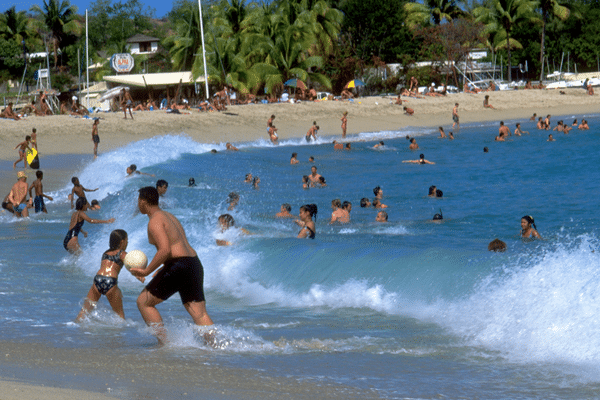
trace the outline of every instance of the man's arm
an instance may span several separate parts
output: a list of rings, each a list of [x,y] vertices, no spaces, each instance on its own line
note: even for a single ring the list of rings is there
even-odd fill
[[[29,188],[29,194],[30,198],[34,197],[32,195],[32,189],[34,188],[35,182],[33,182]]]
[[[131,273],[135,276],[140,276],[142,277],[150,275],[153,271],[160,267],[171,256],[171,246],[162,220],[150,221],[148,228],[148,235],[152,238],[157,250],[152,260],[145,269],[137,268],[132,268]]]
[[[82,186],[82,189],[85,191],[91,192],[96,191],[100,188],[92,189],[88,189]]]

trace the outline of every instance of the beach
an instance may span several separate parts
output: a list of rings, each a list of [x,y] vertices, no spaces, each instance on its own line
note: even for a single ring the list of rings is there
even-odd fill
[[[454,357],[459,360],[446,369],[455,371],[456,375],[447,375],[447,382],[456,381],[472,372],[475,377],[479,360],[492,360],[479,370],[502,370],[506,380],[520,381],[520,374],[529,369],[529,364],[525,364],[509,350],[514,342],[517,353],[523,349],[524,358],[530,357],[540,363],[547,362],[551,366],[553,359],[546,359],[546,348],[531,346],[534,350],[518,341],[522,331],[521,324],[527,324],[526,316],[517,322],[506,322],[500,335],[459,320],[468,313],[483,321],[488,314],[486,310],[480,311],[475,304],[464,305],[462,296],[459,301],[451,297],[437,304],[441,292],[452,291],[444,286],[453,276],[446,275],[451,263],[438,254],[450,253],[463,244],[455,238],[456,231],[469,224],[469,228],[457,235],[471,241],[474,245],[455,257],[448,257],[465,261],[470,268],[472,259],[479,260],[484,256],[476,252],[479,246],[486,247],[488,241],[501,232],[512,241],[514,239],[507,233],[513,229],[513,222],[502,221],[499,228],[491,228],[484,224],[491,220],[500,221],[501,217],[486,209],[496,197],[509,193],[499,210],[513,217],[522,210],[515,205],[523,200],[517,195],[530,190],[540,197],[532,196],[534,205],[524,211],[541,214],[541,209],[554,208],[554,197],[537,186],[538,176],[544,175],[545,170],[538,171],[535,163],[540,160],[530,161],[531,177],[516,172],[505,179],[500,170],[497,176],[490,177],[498,183],[488,200],[473,204],[473,216],[450,216],[452,230],[446,233],[430,233],[431,224],[413,216],[421,212],[428,215],[444,206],[444,212],[452,210],[452,206],[458,211],[462,198],[452,198],[453,189],[456,193],[465,186],[463,196],[479,191],[488,183],[480,183],[488,179],[476,173],[470,175],[465,172],[459,177],[451,178],[448,170],[457,171],[462,160],[454,160],[451,154],[443,148],[461,142],[459,138],[454,143],[430,138],[437,134],[437,127],[442,125],[447,133],[452,130],[451,109],[459,102],[460,124],[470,125],[469,140],[479,140],[480,132],[489,132],[489,138],[482,139],[477,144],[477,156],[467,160],[464,164],[476,171],[481,161],[479,158],[483,145],[493,146],[499,120],[528,123],[524,128],[532,133],[525,138],[512,138],[509,146],[522,139],[529,145],[544,144],[548,132],[535,132],[529,119],[535,113],[542,118],[551,113],[553,126],[560,116],[585,116],[598,113],[598,97],[590,96],[583,89],[565,89],[563,93],[545,90],[496,91],[490,93],[490,102],[497,110],[490,110],[482,106],[485,94],[450,94],[444,97],[402,98],[409,101],[405,105],[415,110],[414,116],[405,115],[401,106],[393,104],[395,100],[392,96],[374,96],[347,101],[303,102],[299,104],[264,104],[230,106],[225,112],[202,113],[196,110],[182,112],[180,116],[162,111],[134,112],[134,120],[123,120],[123,113],[100,113],[91,116],[100,118],[99,168],[105,168],[107,174],[114,174],[113,169],[124,174],[128,164],[139,163],[144,171],[169,174],[170,187],[167,198],[167,207],[190,215],[190,219],[203,229],[188,232],[194,247],[208,249],[200,257],[204,263],[207,258],[212,277],[221,274],[219,278],[209,278],[207,285],[216,301],[221,303],[218,319],[227,328],[223,332],[243,344],[234,349],[243,354],[246,351],[252,355],[239,356],[233,351],[215,362],[212,352],[194,342],[191,347],[187,342],[174,350],[154,348],[154,341],[137,320],[141,320],[134,303],[141,286],[130,277],[123,277],[124,300],[127,301],[127,316],[135,321],[120,326],[101,313],[100,321],[110,327],[109,332],[100,333],[97,326],[85,326],[86,334],[81,334],[74,324],[64,321],[64,311],[47,311],[49,315],[31,323],[42,328],[60,333],[61,339],[49,339],[48,343],[37,343],[34,335],[28,340],[28,332],[23,332],[23,340],[0,338],[0,356],[5,359],[0,367],[0,389],[2,399],[148,399],[155,398],[263,399],[264,398],[318,399],[364,399],[393,397],[389,393],[401,396],[393,391],[380,391],[378,386],[368,383],[361,387],[354,386],[354,380],[360,379],[360,373],[339,373],[339,380],[321,382],[315,376],[326,376],[328,367],[338,372],[336,364],[340,354],[345,355],[347,347],[351,358],[354,354],[361,361],[363,347],[382,346],[376,350],[364,350],[369,359],[385,353],[385,357],[398,354],[410,354],[404,371],[407,387],[415,379],[411,392],[401,393],[406,396],[429,398],[437,395],[456,398],[456,396],[490,398],[490,392],[485,391],[489,379],[495,372],[475,378],[464,387],[445,393],[442,389],[432,388],[428,394],[427,381],[419,381],[412,372],[426,370],[431,373],[431,383],[444,371],[443,364]],[[371,215],[365,215],[356,230],[366,229],[382,249],[397,249],[400,244],[413,240],[407,245],[412,250],[423,250],[430,242],[419,237],[424,232],[435,236],[435,243],[445,243],[449,247],[426,254],[426,259],[440,260],[444,268],[437,269],[420,265],[418,256],[393,253],[390,259],[397,258],[423,268],[414,273],[418,282],[420,278],[424,288],[435,286],[440,291],[428,295],[427,301],[421,299],[406,301],[389,287],[383,295],[377,281],[377,275],[363,277],[358,268],[353,271],[348,267],[348,282],[341,280],[324,294],[320,290],[327,291],[318,285],[303,281],[296,290],[303,295],[296,296],[294,291],[279,293],[279,282],[264,286],[269,290],[255,292],[257,288],[250,284],[245,288],[246,280],[231,274],[227,268],[216,273],[212,266],[230,263],[234,266],[255,258],[262,261],[253,263],[255,269],[257,264],[269,265],[270,261],[281,259],[287,252],[296,260],[313,259],[331,249],[329,246],[307,254],[289,237],[295,237],[295,228],[285,227],[262,217],[277,207],[285,197],[285,191],[272,184],[279,175],[269,169],[282,168],[280,175],[287,178],[287,174],[283,168],[288,167],[289,154],[297,148],[303,150],[300,158],[308,174],[307,154],[303,137],[315,120],[320,127],[319,135],[324,145],[332,139],[341,140],[340,119],[344,111],[348,112],[348,142],[369,142],[352,144],[356,147],[362,145],[354,156],[353,152],[334,153],[329,160],[331,150],[309,147],[319,161],[327,160],[318,165],[328,173],[327,176],[336,188],[336,168],[341,163],[364,165],[373,158],[373,170],[385,171],[391,160],[413,159],[419,155],[405,151],[404,131],[421,135],[429,134],[425,146],[421,143],[428,158],[438,163],[430,168],[444,166],[444,170],[430,169],[419,184],[427,185],[434,181],[447,178],[446,186],[441,187],[450,195],[445,203],[422,206],[424,194],[419,192],[415,201],[407,196],[418,183],[409,182],[413,170],[401,170],[392,182],[381,182],[388,196],[385,201],[390,202],[392,219],[402,219],[402,224],[383,230],[369,225]],[[0,120],[0,184],[4,196],[16,179],[16,171],[11,168],[18,156],[14,148],[33,128],[37,129],[41,168],[44,171],[44,191],[63,195],[73,173],[83,173],[84,185],[93,188],[109,182],[112,178],[104,178],[101,171],[92,171],[90,165],[93,161],[91,138],[92,120],[70,116],[28,117],[23,121]],[[257,233],[256,243],[246,244],[242,251],[236,248],[211,260],[207,253],[215,253],[215,249],[204,246],[213,242],[212,235],[207,239],[205,233],[213,223],[211,219],[215,212],[203,204],[218,204],[219,211],[223,206],[220,199],[236,184],[229,182],[220,185],[220,181],[226,181],[235,173],[241,177],[247,171],[260,171],[263,181],[263,192],[245,190],[242,186],[234,188],[242,193],[242,200],[256,208],[234,215],[240,224]],[[36,247],[36,241],[27,239],[27,228],[40,234],[52,231],[51,241],[66,225],[67,205],[65,200],[46,203],[55,210],[60,207],[61,212],[52,211],[46,220],[31,218],[39,227],[23,228],[2,214],[3,232],[1,235],[7,255],[0,259],[0,268],[7,269],[8,264],[15,257],[29,265],[24,273],[39,274],[36,262],[10,255],[17,252],[9,243],[25,243]],[[132,180],[97,193],[103,205],[108,204],[102,211],[106,217],[115,215],[119,221],[126,221],[139,234],[130,238],[132,246],[148,246],[144,225],[148,222],[144,216],[131,217],[135,203],[128,196],[136,196]],[[58,271],[58,278],[69,276],[64,293],[59,293],[53,301],[56,309],[64,305],[59,303],[64,297],[76,303],[86,291],[97,267],[97,263],[88,267],[84,260],[65,262],[64,255],[54,256],[51,266]],[[469,281],[468,293],[471,289],[485,301],[496,306],[500,315],[507,299],[476,281],[475,276],[484,275],[495,268],[497,260],[485,258],[479,271]],[[389,325],[397,324],[411,331],[417,339],[410,337],[401,344],[366,344],[379,329],[385,330]],[[365,237],[354,239],[342,229],[328,231],[322,225],[320,227],[328,237],[325,246],[332,242],[340,246],[348,245],[338,255],[353,253]],[[402,157],[377,160],[379,155],[369,148],[374,142],[389,137],[384,133],[393,131],[396,146],[393,150]],[[101,236],[97,229],[85,243],[95,261],[106,247],[107,232],[111,227],[102,227]],[[269,145],[265,122],[273,114],[276,116],[274,124],[277,127],[280,140],[292,143],[280,151],[285,154],[270,155],[280,150]],[[516,397],[528,398],[535,395],[537,382],[545,377],[546,365],[530,374],[531,382],[520,387]],[[221,151],[226,141],[243,148],[235,162],[240,164],[239,171],[232,161],[231,153],[217,155],[213,160],[205,155],[213,145]],[[254,275],[263,278],[262,282],[269,282],[273,275],[286,284],[300,279],[300,273],[288,281],[278,269],[253,272]],[[550,253],[558,287],[567,279],[558,277],[563,264],[562,252]],[[177,158],[160,159],[156,146],[181,146],[176,149]],[[585,222],[585,216],[579,215],[579,200],[564,199],[564,206],[575,210],[568,216]],[[195,176],[198,183],[202,180],[204,185],[187,198],[186,185],[189,176]],[[463,336],[476,339],[446,346],[447,334],[463,337],[461,329],[472,329]],[[339,185],[341,196],[357,201],[352,196],[360,191],[352,187],[352,182],[346,182],[346,186]],[[326,266],[335,264],[337,260],[317,259],[318,268],[311,272],[318,277],[318,272],[323,269],[325,283],[329,276],[325,273]],[[593,267],[598,261],[593,254],[582,255],[578,247],[577,262]],[[360,320],[370,327],[364,331],[354,331],[353,322],[336,331],[338,323]],[[520,159],[511,159],[511,151],[506,149],[491,151],[506,157],[506,165],[512,168]],[[280,253],[267,254],[264,261],[258,255],[264,249],[274,248],[282,242],[286,245]],[[299,379],[294,375],[294,368],[311,371],[312,363],[317,371],[305,374],[311,378]],[[441,280],[430,285],[423,271],[434,270]],[[183,311],[178,299],[167,306],[166,314]],[[391,310],[392,306],[410,309],[409,305],[427,303],[427,305],[412,309],[407,314]],[[306,337],[295,338],[294,326],[306,324]],[[527,290],[531,291],[531,299],[543,298],[538,287],[524,288],[526,300]],[[285,327],[285,335],[279,331],[279,318],[291,314],[290,321],[281,321],[281,325],[288,323],[293,327]],[[585,390],[595,390],[596,382],[575,393],[572,398],[585,397]],[[293,179],[280,185],[290,189],[302,174],[296,171]],[[437,337],[424,346],[412,349],[412,345],[431,336]],[[509,353],[507,364],[496,363],[497,354]],[[436,320],[433,315],[447,314],[460,321]],[[311,189],[311,194],[318,193],[320,202],[334,195]],[[183,337],[189,327],[176,325],[171,328]],[[475,368],[462,358],[475,351]],[[385,255],[377,255],[370,265],[384,265]],[[580,189],[573,177],[564,178],[573,181],[573,198],[577,198]],[[466,140],[461,143],[463,156],[472,157]],[[524,250],[521,243],[508,243],[511,250],[534,251],[527,248]],[[549,270],[547,262],[529,279],[535,282],[544,269]],[[402,205],[407,214],[394,216],[394,205]],[[153,184],[159,177],[140,177],[140,183]],[[572,353],[556,350],[557,358],[570,359]],[[517,263],[507,255],[499,265],[510,266]],[[360,189],[365,194],[378,182],[367,182]],[[106,342],[106,349],[102,348],[103,357],[98,357],[98,343]],[[363,300],[371,314],[355,307]],[[577,309],[565,309],[564,315],[580,315]],[[156,138],[163,135],[183,135],[161,141]],[[581,326],[581,321],[567,321],[564,326]],[[34,171],[27,169],[29,184],[35,179]],[[3,296],[10,296],[10,285],[0,290]],[[428,363],[413,368],[413,364],[427,357]],[[76,315],[77,304],[68,304],[67,309]],[[315,309],[315,320],[319,321],[311,326],[311,307]],[[278,369],[278,361],[264,359],[283,357],[281,370]],[[549,330],[544,326],[534,326],[542,335]],[[308,195],[301,192],[294,195],[298,202]],[[561,134],[559,140],[573,139],[578,133],[572,133],[567,139]],[[328,210],[322,211],[321,222],[328,218]],[[252,321],[244,321],[243,316],[252,312]],[[404,288],[403,283],[390,278],[398,288]],[[353,298],[346,303],[344,294],[349,291]],[[113,152],[111,160],[102,160],[103,155]],[[495,170],[493,166],[485,165],[490,176]],[[528,305],[514,304],[515,309],[525,309]],[[223,292],[236,292],[232,300]],[[546,310],[557,306],[548,300]],[[131,144],[143,141],[140,150]],[[330,307],[336,311],[329,313],[320,309]],[[201,199],[192,198],[202,196],[202,190],[210,193]],[[560,226],[551,226],[555,233],[560,231]],[[346,234],[341,244],[334,241]],[[310,302],[304,315],[304,301]],[[50,252],[55,252],[51,246],[42,247]],[[585,336],[576,331],[572,338]],[[20,282],[21,276],[7,282]],[[490,327],[497,328],[496,321],[490,322]],[[355,213],[362,212],[355,202]],[[553,276],[545,276],[546,281],[552,282]],[[549,386],[546,396],[556,388]],[[269,314],[271,305],[275,304],[273,314]],[[370,257],[371,249],[362,249]],[[346,263],[336,271],[345,271]],[[418,168],[421,166],[403,166],[401,168]],[[322,341],[307,338],[324,337]],[[569,339],[556,339],[557,344]],[[471,388],[480,384],[480,391]],[[396,277],[396,265],[391,276]],[[252,220],[257,213],[259,222]],[[509,395],[504,391],[498,398]],[[277,231],[273,237],[266,233]],[[536,253],[534,259],[544,258]],[[360,296],[352,291],[360,289]],[[249,306],[242,299],[249,298]],[[545,339],[553,345],[553,338]],[[354,358],[347,363],[354,366]],[[544,247],[540,252],[551,252]],[[35,305],[37,300],[26,300]],[[13,327],[17,318],[10,320]],[[507,321],[511,316],[502,314]],[[478,124],[485,127],[477,131]],[[366,372],[372,365],[363,367]],[[580,228],[588,234],[587,227]],[[263,348],[269,349],[265,356]],[[509,343],[504,347],[498,343]],[[22,162],[16,167],[21,170]],[[598,124],[596,119],[590,125]],[[479,298],[472,302],[479,304]],[[261,317],[270,323],[263,323]],[[80,286],[75,282],[84,281]],[[173,181],[177,178],[185,182]],[[546,221],[545,229],[550,229]],[[226,282],[233,281],[229,287]],[[565,120],[570,125],[572,120]]]
[[[123,120],[123,113],[102,113],[91,116],[101,118],[99,129],[100,140],[99,149],[100,153],[143,139],[166,133],[184,134],[201,143],[240,143],[268,137],[266,133],[266,121],[272,114],[276,115],[275,124],[281,139],[304,136],[315,120],[320,126],[319,134],[323,136],[341,136],[340,119],[344,111],[348,111],[348,136],[363,132],[399,130],[409,127],[432,127],[443,126],[448,131],[452,123],[451,113],[455,103],[459,103],[460,123],[466,123],[521,119],[528,120],[535,112],[538,116],[555,115],[586,114],[598,112],[598,96],[588,96],[583,89],[564,89],[564,96],[557,90],[530,90],[485,92],[478,94],[449,94],[445,97],[403,98],[409,102],[402,104],[415,110],[413,117],[405,115],[401,106],[393,104],[395,97],[385,96],[358,98],[353,101],[333,101],[267,104],[256,104],[232,106],[223,112],[210,112],[186,111],[183,115],[170,114],[163,111],[136,112],[133,119]],[[14,147],[36,127],[38,134],[40,156],[56,154],[92,154],[93,145],[91,139],[92,119],[59,115],[47,117],[30,116],[21,121],[0,120],[0,160],[17,160],[18,154]],[[490,102],[497,110],[484,109],[482,105],[485,93],[490,95]]]

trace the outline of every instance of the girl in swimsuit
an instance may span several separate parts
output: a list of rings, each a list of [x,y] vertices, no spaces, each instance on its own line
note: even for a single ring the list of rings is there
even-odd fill
[[[124,230],[118,229],[111,232],[109,243],[109,249],[102,254],[101,266],[95,277],[92,285],[84,302],[82,309],[76,319],[77,322],[81,321],[96,305],[101,296],[105,295],[114,312],[124,319],[124,313],[122,299],[122,293],[117,285],[118,281],[118,276],[123,266],[123,261],[125,257],[128,243],[127,233]],[[144,282],[144,278],[137,278],[141,281]]]
[[[80,247],[78,241],[78,235],[81,231],[86,238],[87,236],[87,232],[83,231],[82,227],[85,221],[95,224],[104,223],[110,223],[114,222],[114,218],[107,220],[97,220],[89,218],[85,213],[89,206],[89,204],[84,197],[77,198],[76,206],[76,210],[72,215],[69,230],[64,238],[63,245],[65,249],[71,253],[79,251]]]
[[[314,215],[316,220],[317,210],[317,206],[314,204],[308,204],[300,207],[300,212],[299,214],[300,220],[295,220],[295,222],[302,227],[297,237],[298,238],[307,238],[314,239],[316,232],[315,224],[313,220]]]
[[[536,226],[534,220],[532,216],[524,216],[521,220],[521,238],[536,238],[541,239],[541,237],[537,231]]]

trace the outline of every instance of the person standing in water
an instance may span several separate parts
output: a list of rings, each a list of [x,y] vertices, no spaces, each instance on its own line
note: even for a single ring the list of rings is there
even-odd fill
[[[175,216],[162,210],[158,205],[159,195],[155,187],[148,186],[139,190],[138,207],[141,213],[149,216],[148,229],[148,237],[149,243],[155,246],[157,251],[146,268],[131,268],[131,272],[134,276],[142,278],[151,274],[160,267],[163,266],[148,285],[142,291],[137,300],[138,309],[147,325],[153,328],[160,344],[164,344],[167,340],[162,318],[156,306],[168,299],[178,291],[183,305],[197,326],[211,326],[213,322],[206,310],[206,302],[203,289],[203,280],[204,274],[203,267],[195,251],[188,242],[184,228]]]
[[[532,216],[526,215],[521,218],[521,237],[524,238],[532,238],[530,239],[536,238],[541,239],[541,237],[537,231],[536,225]]]
[[[315,219],[318,211],[316,204],[307,204],[300,207],[299,215],[300,219],[295,221],[295,223],[302,227],[302,228],[298,234],[297,238],[305,238],[314,239],[316,234],[316,229],[315,224],[313,220],[313,216],[315,216]]]
[[[98,220],[92,219],[84,212],[88,210],[89,204],[84,196],[77,199],[76,206],[76,211],[72,214],[69,229],[63,241],[63,246],[68,252],[73,253],[78,252],[80,248],[78,241],[78,235],[81,231],[86,238],[87,236],[87,232],[83,231],[82,227],[85,221],[95,224],[104,223],[112,223],[116,220],[113,218],[106,220]]]
[[[344,138],[346,137],[347,127],[347,117],[348,113],[349,112],[345,111],[341,119],[342,125],[341,123],[342,134],[342,138]]]

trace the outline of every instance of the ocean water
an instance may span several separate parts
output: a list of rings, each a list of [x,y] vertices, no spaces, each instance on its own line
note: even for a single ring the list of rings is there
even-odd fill
[[[89,236],[79,238],[84,254],[71,257],[61,246],[71,215],[66,197],[71,191],[70,176],[64,176],[64,187],[48,192],[56,201],[46,203],[50,213],[21,220],[0,212],[0,323],[4,340],[69,348],[111,348],[123,353],[153,352],[155,340],[138,313],[134,300],[144,286],[123,270],[118,280],[124,296],[125,322],[114,315],[104,297],[88,320],[80,324],[73,323],[98,267],[111,230],[121,228],[129,232],[129,250],[140,249],[150,256],[156,251],[147,241],[147,217],[136,211],[137,189],[165,178],[170,186],[160,205],[180,219],[204,266],[207,309],[217,325],[216,348],[206,345],[192,324],[177,295],[159,306],[167,327],[170,344],[161,351],[176,359],[207,358],[211,364],[260,370],[263,375],[337,384],[376,391],[382,398],[591,398],[600,394],[600,271],[598,195],[600,191],[600,118],[587,115],[592,130],[555,133],[556,142],[546,142],[548,132],[537,131],[531,121],[521,125],[531,133],[502,143],[494,142],[498,124],[463,125],[453,141],[437,139],[437,129],[407,128],[398,131],[364,133],[352,138],[352,151],[333,151],[330,136],[308,144],[303,139],[285,140],[277,147],[264,140],[238,144],[239,152],[224,152],[224,145],[205,145],[173,133],[133,143],[92,160],[86,156],[45,157],[46,168],[57,168],[67,162],[74,166],[84,187],[100,189],[87,198],[101,200],[102,210],[88,213],[91,218],[116,218],[114,225],[83,225]],[[297,239],[298,226],[291,221],[273,218],[282,203],[291,203],[295,215],[302,204],[315,203],[318,207],[316,240]],[[374,208],[360,208],[361,197],[372,197],[374,187],[382,186],[390,222],[376,224]],[[238,227],[221,234],[216,218],[227,211],[227,194],[234,191],[240,194],[240,204],[231,212],[238,226],[251,232],[247,236]],[[329,225],[332,198],[353,202],[350,224]],[[519,238],[521,216],[533,215],[543,240],[524,241]],[[310,173],[309,155],[329,186],[302,190],[301,177]],[[505,253],[489,253],[486,245],[496,237],[508,243]],[[125,178],[125,168],[132,163],[157,177],[141,176]],[[402,160],[417,159],[421,152],[436,165],[403,164]],[[261,178],[259,190],[242,182],[247,172]],[[435,185],[445,193],[442,199],[427,198],[429,185]],[[411,153],[405,135],[416,137],[421,149]],[[234,242],[230,247],[215,246],[218,237]],[[297,152],[301,164],[289,165],[291,152]],[[441,210],[445,220],[436,224],[430,219]],[[372,145],[383,139],[386,147],[373,150]],[[188,187],[188,178],[193,177],[198,186]]]

